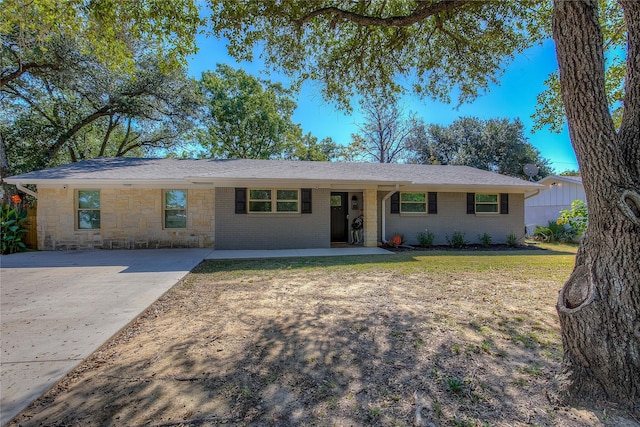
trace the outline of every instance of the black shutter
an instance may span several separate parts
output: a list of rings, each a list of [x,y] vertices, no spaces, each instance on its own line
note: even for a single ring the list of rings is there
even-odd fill
[[[467,214],[475,214],[475,193],[467,193]]]
[[[391,209],[390,213],[393,214],[399,214],[400,212],[400,194],[399,192],[395,192],[391,197],[391,202],[390,209]]]
[[[247,193],[246,188],[235,188],[235,214],[247,214],[247,203],[246,199]]]
[[[509,194],[505,193],[501,193],[500,196],[500,214],[508,214],[509,212]]]
[[[303,188],[302,190],[301,188],[301,213],[305,214],[309,214],[312,213],[312,189],[307,189]]]
[[[429,192],[428,195],[428,213],[431,214],[437,214],[437,192]]]

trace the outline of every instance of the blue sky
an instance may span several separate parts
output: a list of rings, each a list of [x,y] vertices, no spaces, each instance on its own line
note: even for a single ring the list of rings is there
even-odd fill
[[[525,127],[525,134],[529,142],[540,150],[542,156],[550,160],[552,166],[557,173],[570,169],[575,170],[579,168],[566,129],[560,134],[553,133],[545,129],[532,133],[533,121],[530,116],[535,112],[536,96],[544,90],[544,81],[557,67],[553,42],[549,40],[542,45],[533,47],[514,59],[500,80],[500,85],[491,87],[487,93],[478,97],[473,103],[463,105],[456,109],[456,98],[452,96],[452,104],[446,104],[425,100],[409,95],[403,99],[405,110],[415,112],[428,123],[448,125],[461,116],[471,116],[483,119],[498,118],[520,118]],[[364,121],[357,110],[357,103],[353,104],[354,112],[350,115],[336,109],[334,105],[322,99],[318,82],[305,82],[297,99],[298,107],[293,117],[294,122],[299,123],[305,133],[309,132],[319,139],[330,137],[337,143],[348,144],[351,140],[351,134],[358,132],[358,125]],[[286,78],[270,70],[269,75],[258,57],[253,63],[238,63],[232,58],[228,56],[224,41],[199,35],[198,40],[199,52],[190,59],[189,66],[190,75],[199,79],[202,72],[215,69],[217,63],[224,63],[237,68],[241,68],[254,75],[287,84]]]

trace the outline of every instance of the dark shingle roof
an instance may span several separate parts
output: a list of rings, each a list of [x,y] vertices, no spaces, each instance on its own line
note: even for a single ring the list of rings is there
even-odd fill
[[[243,160],[172,159],[128,158],[99,158],[11,177],[6,179],[9,183],[35,184],[49,182],[89,182],[96,181],[117,183],[126,181],[147,182],[185,181],[189,182],[204,181],[208,182],[261,179],[306,181],[351,182],[368,182],[380,185],[387,184],[397,184],[460,186],[495,186],[519,188],[523,190],[535,189],[539,185],[516,178],[465,166],[331,162],[317,162],[274,160]]]

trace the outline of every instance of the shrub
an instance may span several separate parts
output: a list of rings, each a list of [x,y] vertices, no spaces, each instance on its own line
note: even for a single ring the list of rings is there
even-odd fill
[[[455,231],[451,237],[451,239],[447,234],[446,239],[447,241],[450,246],[457,249],[464,248],[468,243],[464,238],[465,234],[458,231]]]
[[[557,221],[557,225],[567,225],[575,230],[576,235],[580,236],[586,229],[588,222],[588,216],[587,207],[584,201],[578,199],[573,201],[569,210],[561,210],[560,213],[561,214]]]
[[[486,232],[481,235],[478,236],[479,241],[480,243],[483,247],[487,247],[491,245],[492,241],[492,240],[491,236],[487,233]]]
[[[426,228],[424,232],[419,232],[417,235],[417,239],[420,246],[424,247],[429,248],[433,246],[434,236],[434,234],[427,229]]]
[[[572,241],[576,235],[576,231],[572,228],[558,223],[554,221],[549,221],[547,227],[537,226],[533,234],[534,239],[550,243],[558,242],[563,243]]]
[[[2,235],[1,238],[1,254],[10,254],[24,250],[26,247],[22,240],[22,236],[27,230],[22,226],[26,220],[26,211],[20,210],[7,204],[8,205],[0,205],[0,214],[1,222],[0,227]]]
[[[392,236],[387,242],[390,246],[395,247],[399,246],[403,243],[404,239],[404,236],[400,234],[397,233]]]
[[[515,247],[519,246],[520,242],[520,241],[515,233],[511,233],[507,235],[506,242],[509,247]]]

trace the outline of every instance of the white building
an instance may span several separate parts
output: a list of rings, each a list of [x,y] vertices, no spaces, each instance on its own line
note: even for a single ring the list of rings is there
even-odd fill
[[[577,176],[564,176],[550,175],[536,182],[545,186],[545,188],[535,195],[525,199],[525,222],[528,235],[532,234],[534,229],[538,225],[546,226],[549,221],[555,221],[560,215],[560,210],[570,209],[573,201],[579,199],[586,202],[586,198],[581,177]]]

